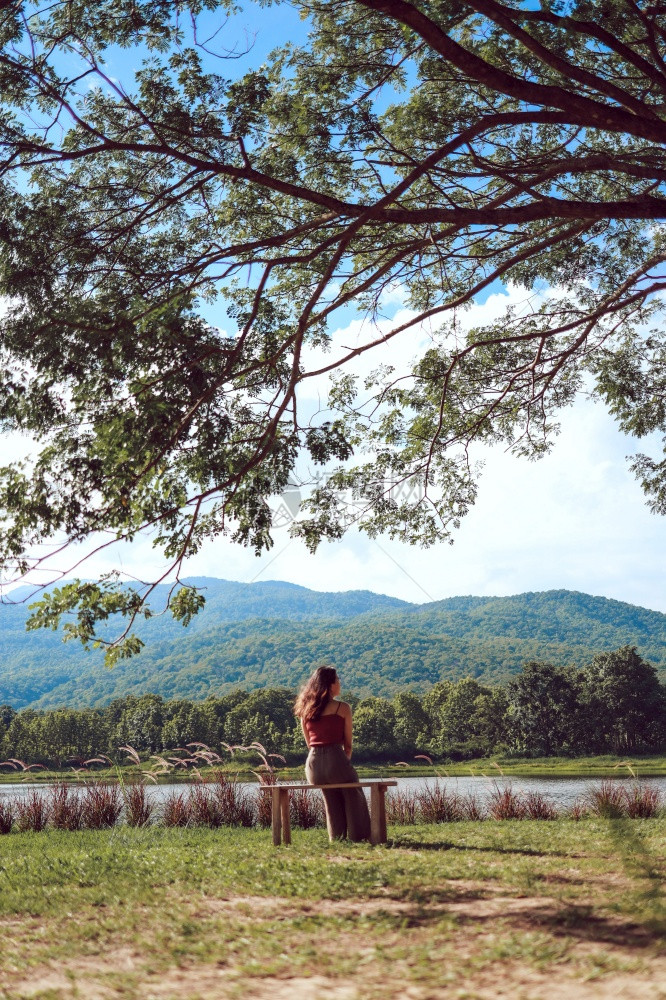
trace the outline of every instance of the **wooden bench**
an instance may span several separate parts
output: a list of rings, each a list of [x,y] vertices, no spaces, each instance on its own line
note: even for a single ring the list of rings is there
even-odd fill
[[[387,839],[385,801],[386,788],[397,786],[397,781],[380,779],[353,783],[344,783],[323,785],[303,783],[266,784],[259,786],[259,792],[271,792],[272,800],[272,824],[273,844],[279,846],[283,839],[285,844],[291,844],[289,797],[289,791],[306,789],[307,790],[371,788],[370,798],[371,844],[385,843]]]

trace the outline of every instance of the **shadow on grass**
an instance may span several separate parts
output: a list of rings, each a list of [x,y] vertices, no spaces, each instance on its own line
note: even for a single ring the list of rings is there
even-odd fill
[[[542,850],[523,847],[507,847],[491,844],[480,846],[445,840],[429,841],[423,841],[399,837],[390,838],[386,846],[408,850],[421,851],[443,851],[454,850],[485,853],[532,856],[539,857],[554,857],[571,858],[576,856],[570,852]]]
[[[650,851],[635,821],[625,818],[613,818],[608,821],[609,838],[622,861],[626,872],[634,880],[634,890],[631,905],[635,912],[641,915],[644,924],[651,927],[655,934],[666,936],[666,898],[664,892],[664,883],[666,875],[666,864],[663,857],[658,857]]]
[[[664,939],[661,931],[653,927],[651,922],[644,924],[619,917],[608,917],[594,912],[590,906],[572,904],[555,907],[551,901],[544,900],[543,908],[532,908],[523,913],[507,914],[502,917],[502,922],[518,929],[547,931],[556,937],[566,937],[581,942],[635,949],[647,948]],[[468,919],[475,927],[498,920],[496,916],[477,915],[467,918],[463,915],[459,922],[462,926]]]
[[[453,919],[457,927],[463,932],[467,926],[472,934],[497,934],[498,930],[530,934],[546,932],[555,938],[565,938],[575,944],[582,943],[618,947],[631,950],[642,950],[663,943],[663,931],[650,920],[639,922],[626,917],[597,913],[591,905],[559,902],[550,898],[526,897],[518,895],[500,896],[482,891],[433,888],[422,899],[410,897],[398,914],[391,913],[389,906],[381,917],[397,928],[438,926],[447,915]]]
[[[434,886],[417,906],[414,918],[420,921],[440,919],[447,905],[475,900],[479,902],[478,913],[471,906],[468,912],[453,909],[459,924],[469,923],[478,926],[498,921],[525,930],[539,928],[557,936],[565,936],[581,942],[610,945],[627,948],[645,948],[664,941],[666,934],[666,900],[664,892],[665,860],[651,852],[636,821],[624,818],[616,818],[607,820],[607,832],[613,848],[612,855],[608,858],[609,866],[622,867],[632,883],[623,902],[624,914],[605,915],[590,904],[563,903],[544,896],[540,905],[538,894],[531,896],[529,904],[521,909],[519,896],[509,896],[512,902],[505,912],[483,913],[483,903],[498,897],[482,890],[458,894],[450,888],[439,890]],[[403,836],[391,839],[388,846],[413,851],[445,851],[456,850],[495,854],[571,858],[576,856],[570,852],[538,850],[525,847],[506,847],[491,843],[485,846],[469,845],[448,840],[424,841]]]

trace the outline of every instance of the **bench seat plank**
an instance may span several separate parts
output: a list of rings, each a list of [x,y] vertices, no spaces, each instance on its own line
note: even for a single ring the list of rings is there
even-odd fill
[[[395,780],[381,780],[377,780],[361,782],[333,783],[330,784],[290,783],[264,784],[259,786],[259,791],[269,791],[276,788],[282,790],[318,789],[353,788],[361,788],[390,787],[397,786],[398,782]]]

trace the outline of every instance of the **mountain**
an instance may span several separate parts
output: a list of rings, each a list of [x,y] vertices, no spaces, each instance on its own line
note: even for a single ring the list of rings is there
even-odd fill
[[[367,591],[324,593],[278,581],[244,584],[209,578],[196,578],[186,581],[203,589],[207,605],[186,630],[167,615],[142,624],[138,630],[148,645],[139,656],[106,670],[99,652],[87,653],[75,643],[62,643],[58,634],[41,630],[25,633],[26,605],[0,604],[0,701],[16,708],[99,705],[128,694],[157,693],[167,698],[203,698],[239,687],[298,686],[316,663],[329,662],[339,668],[344,688],[362,695],[391,695],[403,687],[424,690],[439,679],[471,675],[486,683],[503,683],[530,658],[581,666],[597,652],[630,644],[662,671],[666,668],[666,615],[621,602],[563,590],[499,597],[458,597],[419,606]],[[166,597],[167,587],[159,588],[155,606]],[[29,599],[29,593],[12,592],[13,600]]]

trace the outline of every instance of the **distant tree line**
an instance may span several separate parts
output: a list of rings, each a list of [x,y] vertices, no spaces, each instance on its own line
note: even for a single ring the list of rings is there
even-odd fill
[[[371,697],[360,700],[348,693],[344,696],[354,707],[355,757],[361,759],[408,760],[419,752],[436,758],[458,760],[500,753],[527,756],[642,753],[666,751],[666,687],[660,684],[655,669],[637,654],[635,647],[626,646],[612,652],[598,654],[582,669],[533,661],[503,687],[486,687],[473,678],[438,682],[423,697],[406,689],[391,699]],[[266,688],[249,692],[240,690],[204,701],[170,700],[151,694],[119,698],[103,708],[14,711],[10,706],[0,706],[0,757],[59,767],[103,753],[117,758],[119,746],[129,744],[144,756],[197,741],[217,749],[224,743],[243,746],[258,739],[269,751],[281,753],[290,761],[302,759],[305,751],[301,731],[292,713],[295,691],[285,688]]]

